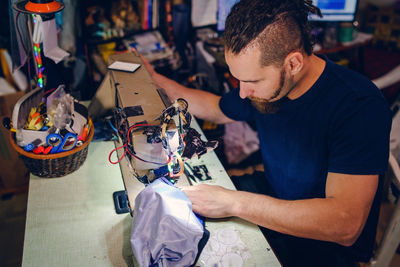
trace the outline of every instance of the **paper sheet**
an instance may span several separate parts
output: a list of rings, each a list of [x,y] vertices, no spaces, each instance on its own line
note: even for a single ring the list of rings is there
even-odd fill
[[[59,47],[58,48],[57,37],[57,33],[55,19],[51,19],[53,20],[43,21],[42,23],[42,27],[43,47],[44,55],[49,58],[53,60],[56,64],[60,62],[62,60],[70,54]]]
[[[118,70],[122,71],[133,72],[138,69],[141,65],[140,64],[117,61],[114,61],[110,66],[109,64],[108,69]]]
[[[191,15],[192,25],[195,27],[205,26],[207,25],[216,24],[217,22],[217,13],[218,1],[216,0],[192,0],[192,11]]]

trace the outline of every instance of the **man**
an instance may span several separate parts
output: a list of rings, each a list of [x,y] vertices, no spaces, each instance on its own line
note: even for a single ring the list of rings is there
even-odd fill
[[[327,59],[313,54],[307,18],[309,12],[320,12],[308,0],[242,0],[234,6],[226,21],[224,37],[225,43],[225,58],[232,75],[240,81],[240,88],[220,97],[204,91],[187,88],[157,73],[147,64],[154,81],[165,90],[171,99],[182,97],[188,101],[190,111],[198,117],[219,123],[228,123],[234,120],[254,120],[257,126],[265,171],[265,177],[235,181],[238,191],[231,191],[218,186],[200,185],[183,189],[193,203],[193,211],[205,216],[216,218],[237,216],[260,226],[283,266],[351,266],[358,261],[368,261],[372,253],[379,210],[379,189],[382,183],[378,176],[385,172],[387,166],[391,120],[390,111],[378,89],[367,79],[348,69],[336,65]]]

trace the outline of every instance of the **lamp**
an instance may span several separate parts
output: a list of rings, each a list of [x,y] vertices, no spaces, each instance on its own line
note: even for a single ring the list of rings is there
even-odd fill
[[[64,4],[56,1],[54,0],[22,0],[24,1],[19,1],[15,3],[14,2],[13,8],[18,11],[20,12],[32,14],[46,15],[55,13],[60,11],[64,8]]]
[[[36,70],[38,78],[37,77],[38,86],[42,88],[44,87],[43,74],[43,69],[44,71],[41,55],[41,50],[42,37],[41,26],[43,22],[49,20],[54,19],[54,14],[64,9],[64,4],[60,2],[53,0],[21,0],[23,1],[18,1],[13,4],[13,8],[18,12],[21,12],[32,16],[34,24],[32,40],[33,46],[33,53],[35,58],[36,64]]]

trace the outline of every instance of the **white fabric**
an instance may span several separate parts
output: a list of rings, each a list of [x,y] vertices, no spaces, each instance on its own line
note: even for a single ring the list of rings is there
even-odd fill
[[[239,163],[251,154],[259,149],[259,141],[257,133],[251,129],[251,127],[245,122],[238,121],[233,123],[227,124],[225,125],[224,146],[225,154],[227,158],[228,163],[232,164]]]
[[[134,215],[131,236],[131,244],[133,252],[137,261],[141,267],[147,267],[151,264],[158,263],[158,266],[189,266],[193,264],[198,253],[198,244],[203,236],[203,226],[192,211],[191,203],[184,192],[174,186],[166,184],[162,179],[158,179],[143,189],[136,198],[135,202]]]

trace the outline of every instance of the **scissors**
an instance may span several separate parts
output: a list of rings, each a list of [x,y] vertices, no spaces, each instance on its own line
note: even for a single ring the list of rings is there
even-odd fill
[[[72,149],[76,146],[77,142],[77,135],[72,133],[67,133],[63,138],[60,134],[56,133],[52,133],[47,136],[46,141],[48,145],[53,147],[50,152],[51,153],[56,153],[61,152],[68,151]]]

